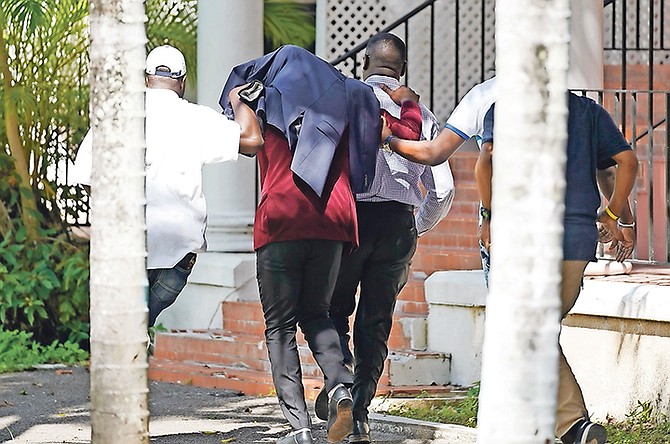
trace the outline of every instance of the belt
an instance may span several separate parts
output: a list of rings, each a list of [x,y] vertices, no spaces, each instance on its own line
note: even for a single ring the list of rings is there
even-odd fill
[[[356,203],[357,209],[366,210],[389,211],[405,211],[414,212],[414,206],[412,205],[399,202],[395,201],[382,201],[378,202],[358,201]]]

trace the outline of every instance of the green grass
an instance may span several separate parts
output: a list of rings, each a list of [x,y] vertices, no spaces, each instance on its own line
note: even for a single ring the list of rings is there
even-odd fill
[[[605,426],[608,433],[608,444],[670,444],[670,422],[667,415],[657,411],[651,403],[638,401],[638,405],[627,415],[625,420],[619,422],[611,420]],[[469,389],[465,398],[457,400],[450,400],[437,404],[418,404],[414,406],[408,403],[402,406],[390,409],[384,413],[392,415],[421,420],[442,423],[476,427],[477,423],[477,417],[479,385],[475,385]],[[423,394],[416,398],[426,398]]]

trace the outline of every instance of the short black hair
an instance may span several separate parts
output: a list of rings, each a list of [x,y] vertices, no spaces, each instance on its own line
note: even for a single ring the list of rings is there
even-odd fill
[[[387,57],[392,54],[388,54],[391,50],[400,63],[402,63],[406,60],[406,46],[403,40],[393,33],[385,32],[384,33],[380,33],[372,37],[367,43],[365,54],[369,56],[373,56],[378,53],[382,52],[386,53]]]

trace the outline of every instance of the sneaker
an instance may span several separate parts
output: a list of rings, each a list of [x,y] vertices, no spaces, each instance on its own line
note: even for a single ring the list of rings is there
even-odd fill
[[[568,433],[561,438],[562,444],[605,444],[607,439],[607,434],[605,429],[602,425],[586,420],[581,420],[572,427]]]
[[[343,384],[339,384],[329,393],[328,410],[327,437],[329,442],[337,442],[341,441],[351,433],[353,429],[353,401],[350,391]]]

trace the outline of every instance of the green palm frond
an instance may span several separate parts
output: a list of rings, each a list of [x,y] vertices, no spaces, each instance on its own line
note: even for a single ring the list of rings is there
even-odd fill
[[[197,69],[197,0],[146,0],[146,11],[147,19],[146,30],[148,41],[147,47],[148,51],[163,44],[169,44],[178,48],[184,55],[188,72],[187,81],[192,88],[195,84]]]
[[[6,20],[14,26],[22,28],[31,35],[38,27],[45,27],[48,23],[48,10],[54,6],[51,1],[39,0],[3,0],[1,8]]]
[[[312,45],[315,39],[315,28],[313,18],[311,14],[305,5],[294,1],[280,0],[265,0],[264,7],[264,32],[266,37],[275,48],[283,44],[292,44],[306,48]]]

